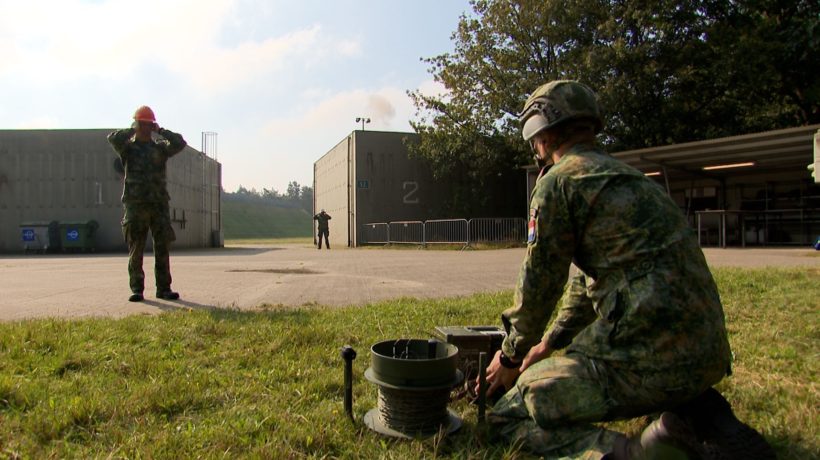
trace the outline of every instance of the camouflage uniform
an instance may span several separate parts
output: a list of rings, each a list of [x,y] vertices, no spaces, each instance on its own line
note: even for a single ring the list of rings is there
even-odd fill
[[[108,135],[108,140],[121,159],[125,172],[122,200],[124,204],[124,216],[122,220],[123,233],[129,249],[128,273],[131,292],[142,293],[144,289],[143,253],[149,228],[152,234],[154,249],[156,286],[158,292],[170,291],[171,279],[169,260],[169,244],[176,239],[171,223],[168,202],[170,198],[166,186],[166,164],[168,159],[185,148],[186,143],[182,136],[161,127],[157,133],[165,139],[142,142],[134,138],[135,130],[131,128],[115,131]]]
[[[531,201],[528,251],[519,276],[514,306],[501,315],[508,335],[503,344],[503,353],[519,362],[531,347],[540,342],[548,321],[565,287],[571,262],[579,269],[569,285],[561,308],[543,338],[552,350],[566,349],[566,354],[539,361],[521,374],[516,384],[494,407],[491,419],[505,437],[526,442],[527,446],[541,455],[599,458],[610,449],[617,433],[598,428],[593,422],[629,418],[658,411],[694,397],[722,379],[730,367],[730,350],[718,291],[695,238],[681,212],[663,190],[639,172],[590,145],[574,145],[536,184]]]
[[[313,219],[317,221],[318,248],[321,249],[322,245],[322,240],[324,236],[324,238],[327,249],[330,249],[329,242],[329,221],[332,217],[330,215],[323,211],[315,215]]]

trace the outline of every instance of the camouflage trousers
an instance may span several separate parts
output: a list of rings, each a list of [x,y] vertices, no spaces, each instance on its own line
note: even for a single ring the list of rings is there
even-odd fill
[[[523,444],[523,448],[546,458],[599,459],[610,451],[615,441],[622,434],[594,424],[599,422],[638,417],[671,408],[700,394],[723,377],[723,371],[694,370],[690,367],[656,372],[637,372],[618,368],[603,361],[592,359],[579,353],[569,353],[565,356],[548,358],[533,365],[520,375],[515,386],[497,402],[488,418],[495,432],[510,442]]]
[[[122,221],[123,232],[129,251],[128,272],[131,291],[135,293],[142,293],[144,289],[143,255],[149,229],[152,235],[155,264],[154,270],[155,274],[157,291],[170,290],[172,280],[170,272],[169,251],[170,243],[176,239],[175,233],[171,225],[169,207],[167,201],[157,203],[131,203],[125,204],[125,212]]]

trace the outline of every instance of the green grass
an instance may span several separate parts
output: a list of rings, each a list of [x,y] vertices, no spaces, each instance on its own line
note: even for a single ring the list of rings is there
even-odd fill
[[[462,401],[451,406],[465,420],[462,429],[450,437],[408,442],[379,437],[360,423],[365,412],[376,406],[377,389],[361,376],[369,363],[368,346],[382,340],[401,337],[426,338],[437,325],[498,324],[498,313],[511,303],[511,292],[432,300],[403,299],[370,305],[333,308],[309,305],[297,308],[265,305],[253,312],[184,309],[155,316],[133,316],[122,319],[36,320],[0,324],[0,458],[461,458],[526,458],[511,447],[488,443],[483,432],[475,426],[475,409]],[[734,374],[718,386],[743,420],[760,430],[775,447],[781,459],[816,458],[820,448],[820,414],[818,410],[818,351],[820,347],[817,271],[720,269],[715,272],[725,306],[731,341],[735,355]],[[339,346],[350,343],[360,353],[354,364],[354,424],[345,419],[342,406],[342,369]]]
[[[229,240],[238,239],[247,239],[290,238],[295,237],[310,238],[312,234],[312,215],[303,209],[279,207],[274,204],[254,201],[244,201],[222,200],[222,217],[225,239]]]
[[[309,236],[304,236],[302,237],[278,238],[238,238],[225,240],[225,246],[258,245],[268,246],[279,245],[302,245],[313,246],[313,239]]]

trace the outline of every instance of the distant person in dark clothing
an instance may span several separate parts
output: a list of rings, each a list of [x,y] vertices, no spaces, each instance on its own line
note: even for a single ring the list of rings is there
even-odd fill
[[[313,219],[318,222],[317,229],[318,241],[318,245],[317,249],[322,249],[322,239],[324,236],[325,243],[328,250],[330,249],[329,240],[329,225],[328,221],[332,218],[330,215],[326,213],[323,208],[318,214],[314,215]]]

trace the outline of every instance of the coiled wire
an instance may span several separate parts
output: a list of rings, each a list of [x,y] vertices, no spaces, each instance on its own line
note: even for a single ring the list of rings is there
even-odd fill
[[[380,419],[385,426],[402,433],[428,433],[438,431],[441,425],[446,424],[448,417],[447,405],[449,401],[450,389],[422,390],[416,391],[398,390],[379,386],[377,407]]]

